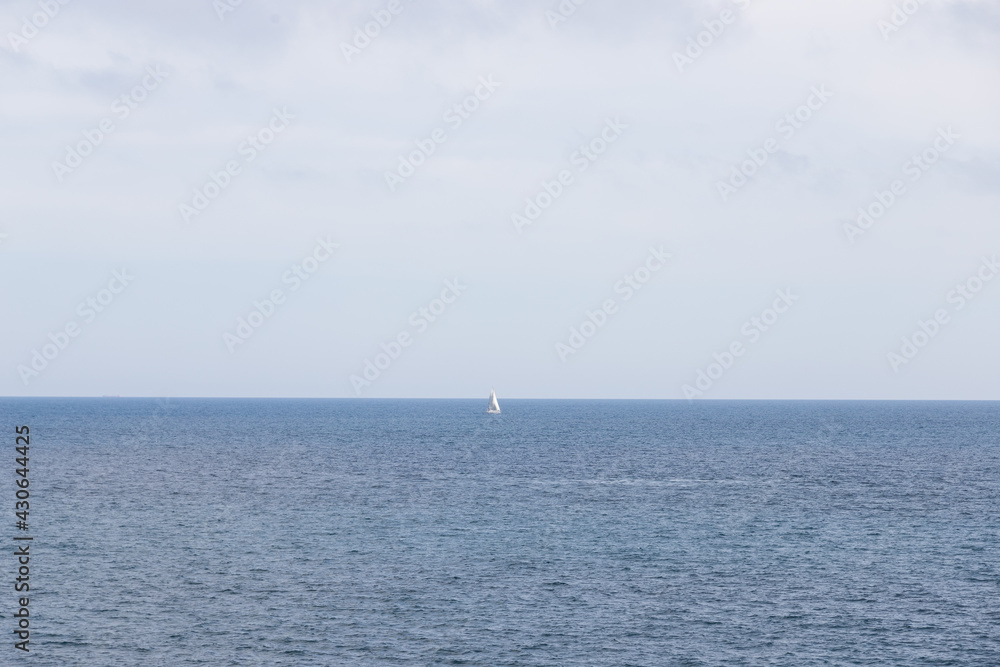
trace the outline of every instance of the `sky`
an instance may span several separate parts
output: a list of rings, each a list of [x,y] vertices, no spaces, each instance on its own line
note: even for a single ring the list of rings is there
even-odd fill
[[[0,396],[408,397],[519,398],[774,399],[999,399],[1000,254],[1000,7],[988,0],[739,0],[673,2],[581,0],[369,0],[352,2],[197,0],[145,4],[115,0],[5,0],[0,13],[0,212]]]

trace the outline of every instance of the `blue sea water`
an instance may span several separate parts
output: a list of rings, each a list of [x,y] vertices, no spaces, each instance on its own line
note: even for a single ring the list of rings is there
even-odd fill
[[[485,415],[485,401],[1,399],[0,412],[8,438],[5,479],[13,480],[15,423],[31,426],[31,654],[13,650],[13,556],[0,558],[3,620],[0,663],[47,665],[460,665],[504,666],[661,665],[1000,665],[1000,403],[553,401],[502,401],[503,415]],[[7,545],[14,535],[13,483],[4,483]]]

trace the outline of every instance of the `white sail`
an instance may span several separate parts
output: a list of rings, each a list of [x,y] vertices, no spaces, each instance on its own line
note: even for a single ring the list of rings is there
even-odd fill
[[[491,387],[491,392],[488,404],[487,413],[492,414],[499,414],[500,410],[495,392]]]

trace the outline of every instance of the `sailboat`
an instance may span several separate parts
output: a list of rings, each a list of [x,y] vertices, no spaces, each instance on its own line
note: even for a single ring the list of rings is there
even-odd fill
[[[500,410],[495,392],[493,388],[491,388],[491,393],[489,399],[487,411],[488,414],[499,414]]]

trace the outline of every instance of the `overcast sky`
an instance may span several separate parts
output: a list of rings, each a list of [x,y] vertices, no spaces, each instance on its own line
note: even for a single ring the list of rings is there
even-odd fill
[[[1000,8],[989,0],[891,2],[887,0],[618,1],[520,0],[310,2],[178,0],[168,3],[7,0],[1,16],[0,281],[0,394],[18,396],[486,397],[492,385],[503,398],[678,398],[1000,399],[1000,280],[992,280],[1000,247]]]

